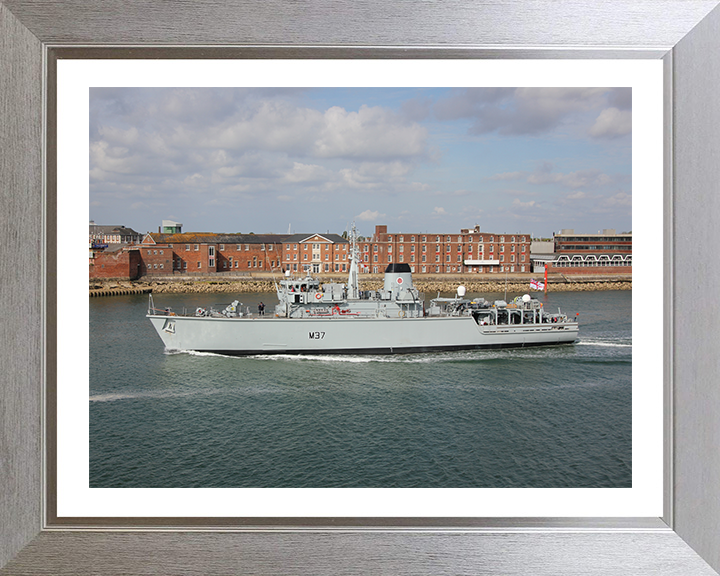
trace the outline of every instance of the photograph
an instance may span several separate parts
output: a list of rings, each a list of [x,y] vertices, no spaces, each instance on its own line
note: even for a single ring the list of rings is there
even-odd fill
[[[633,484],[632,371],[632,88],[628,87],[267,87],[91,87],[89,91],[89,396],[89,488],[631,488]]]

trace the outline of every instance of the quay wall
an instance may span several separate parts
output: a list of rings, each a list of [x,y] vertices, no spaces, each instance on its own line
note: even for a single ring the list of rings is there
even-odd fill
[[[132,281],[117,279],[91,279],[89,283],[90,296],[100,296],[139,293],[243,293],[254,292],[263,293],[276,291],[272,276],[246,276],[230,277],[223,275],[222,277],[186,278],[169,277],[165,278],[148,278]],[[417,274],[413,276],[413,284],[421,292],[432,295],[438,292],[454,293],[459,285],[465,286],[468,293],[503,292],[506,287],[506,279],[496,274],[482,275],[445,275]],[[613,275],[599,276],[595,274],[590,276],[551,274],[548,278],[548,292],[573,291],[632,290],[632,275]],[[507,277],[507,292],[529,292],[530,279],[543,280],[542,275],[516,274]],[[377,290],[383,287],[383,274],[371,275],[365,274],[360,276],[360,287],[364,290]],[[347,275],[316,275],[321,282],[347,282]]]

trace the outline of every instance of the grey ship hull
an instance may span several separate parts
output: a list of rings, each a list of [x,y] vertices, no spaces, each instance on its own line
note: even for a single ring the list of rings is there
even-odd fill
[[[389,354],[484,348],[519,347],[565,344],[573,343],[578,338],[578,324],[574,322],[547,324],[501,325],[480,325],[471,317],[365,318],[340,317],[324,318],[280,318],[266,317],[244,318],[219,318],[153,315],[147,315],[168,350],[209,352],[228,355],[289,354]]]

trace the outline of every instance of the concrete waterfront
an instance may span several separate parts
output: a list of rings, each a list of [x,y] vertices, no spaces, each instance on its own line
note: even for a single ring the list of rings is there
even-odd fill
[[[103,296],[152,292],[157,294],[168,293],[263,293],[276,291],[272,275],[235,276],[218,275],[197,277],[180,276],[159,278],[147,278],[134,281],[120,280],[91,280],[89,284],[89,296]],[[450,274],[414,274],[413,279],[415,287],[421,292],[431,295],[438,293],[454,293],[459,285],[465,286],[468,293],[504,292],[506,288],[506,278],[499,274],[454,275]],[[581,275],[566,276],[559,274],[551,274],[548,279],[548,292],[579,291],[632,290],[632,275]],[[507,292],[529,292],[530,279],[543,280],[542,274],[509,274],[507,278]],[[377,290],[382,288],[383,278],[381,274],[363,274],[360,278],[361,290]],[[347,282],[347,275],[319,274],[320,282]],[[279,274],[274,278],[279,281]]]

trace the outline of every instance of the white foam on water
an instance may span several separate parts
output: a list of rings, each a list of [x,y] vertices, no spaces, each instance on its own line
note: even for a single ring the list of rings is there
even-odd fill
[[[155,391],[151,392],[139,392],[117,393],[112,393],[93,395],[89,397],[89,402],[107,402],[145,398],[163,398],[180,397],[192,395],[194,392],[161,391]]]
[[[632,348],[632,343],[618,343],[618,342],[602,340],[583,339],[576,342],[576,345],[594,346],[609,347]]]

